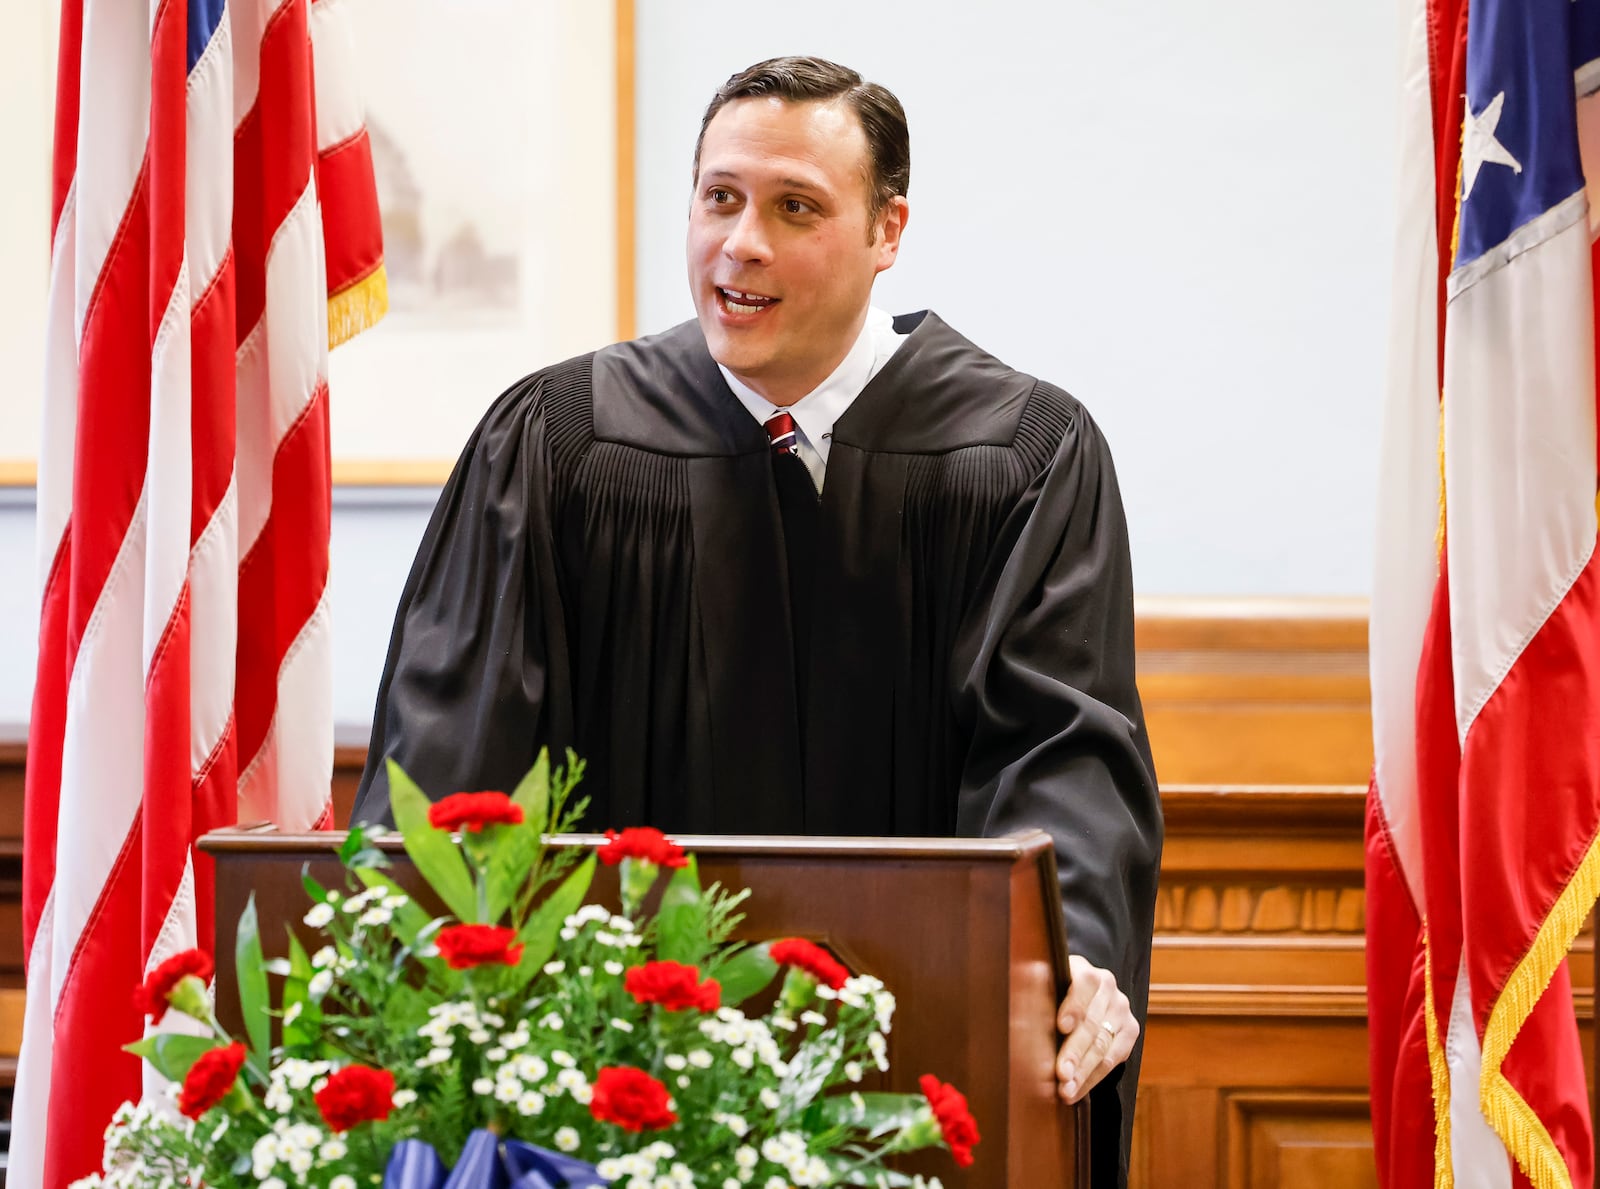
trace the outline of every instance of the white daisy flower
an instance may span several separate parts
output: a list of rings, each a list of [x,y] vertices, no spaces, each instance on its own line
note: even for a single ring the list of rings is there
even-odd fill
[[[324,902],[316,904],[304,915],[303,920],[308,927],[319,929],[324,927],[332,921],[335,911],[332,905]]]

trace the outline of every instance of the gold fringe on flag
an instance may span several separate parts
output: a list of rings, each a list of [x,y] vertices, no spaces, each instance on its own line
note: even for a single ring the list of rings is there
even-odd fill
[[[1501,1067],[1515,1039],[1567,954],[1586,916],[1600,894],[1600,836],[1596,837],[1541,925],[1529,949],[1512,972],[1491,1009],[1484,1036],[1483,1063],[1479,1089],[1481,1109],[1525,1175],[1537,1189],[1573,1189],[1570,1173],[1564,1158],[1538,1116],[1501,1072]]]
[[[351,284],[329,298],[327,306],[329,348],[333,349],[374,325],[384,316],[388,308],[386,269],[380,261],[375,269],[362,279]]]
[[[1423,924],[1423,940],[1425,971],[1425,1027],[1432,1081],[1436,1134],[1435,1157],[1435,1189],[1453,1189],[1453,1163],[1451,1151],[1450,1104],[1450,1089],[1448,1063],[1440,1037],[1435,1008],[1431,951],[1426,920]]]

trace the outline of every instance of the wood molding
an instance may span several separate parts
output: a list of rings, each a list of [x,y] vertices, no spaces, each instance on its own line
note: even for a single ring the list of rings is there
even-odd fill
[[[1263,599],[1145,598],[1138,600],[1135,632],[1139,683],[1158,774],[1163,784],[1365,785],[1372,761],[1365,599]]]
[[[0,487],[32,487],[36,485],[37,464],[33,459],[0,458]]]
[[[452,458],[430,459],[336,459],[331,463],[331,480],[334,487],[442,487],[451,474],[456,460]],[[37,466],[33,460],[0,460],[0,487],[31,488],[37,484]]]

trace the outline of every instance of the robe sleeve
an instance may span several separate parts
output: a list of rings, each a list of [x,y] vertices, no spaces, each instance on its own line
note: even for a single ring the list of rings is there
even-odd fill
[[[549,743],[557,760],[570,735],[559,700],[551,697],[552,681],[563,669],[560,603],[550,519],[541,376],[535,374],[499,396],[469,440],[434,510],[401,596],[374,711],[372,737],[353,816],[357,821],[392,822],[385,759],[391,756],[433,797],[482,788],[509,791],[530,767],[540,746]]]
[[[1162,822],[1158,791],[1135,680],[1133,588],[1125,520],[1107,444],[1082,408],[1056,392],[1069,413],[1060,446],[1006,521],[979,599],[965,621],[954,659],[957,713],[970,734],[958,803],[958,830],[965,835],[995,836],[1026,827],[1041,827],[1054,839],[1070,951],[1113,973],[1142,1024],[1145,1018]],[[1094,1184],[1117,1184],[1124,1177],[1140,1046],[1131,1061],[1092,1093],[1093,1141]]]

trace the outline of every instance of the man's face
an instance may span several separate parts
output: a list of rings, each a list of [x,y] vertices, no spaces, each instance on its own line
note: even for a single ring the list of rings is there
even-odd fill
[[[717,113],[704,133],[686,243],[689,277],[699,322],[714,358],[775,404],[792,404],[826,379],[848,353],[864,323],[874,277],[894,262],[907,211],[905,198],[897,197],[871,220],[868,146],[857,116],[847,105],[834,102],[794,103],[765,97],[732,101]]]

